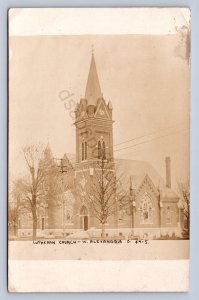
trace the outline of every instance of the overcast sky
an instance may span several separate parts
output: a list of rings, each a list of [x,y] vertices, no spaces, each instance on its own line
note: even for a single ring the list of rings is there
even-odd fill
[[[71,115],[74,109],[73,103],[79,101],[80,97],[84,96],[91,56],[91,45],[94,45],[95,59],[102,92],[106,101],[111,100],[113,107],[114,130],[113,128],[114,144],[123,143],[115,147],[115,157],[119,157],[138,160],[145,160],[151,163],[159,172],[161,176],[165,178],[165,156],[171,156],[172,164],[172,179],[174,184],[177,178],[186,179],[189,175],[189,75],[189,67],[187,57],[186,38],[182,31],[169,35],[128,35],[52,36],[10,37],[10,78],[9,82],[10,102],[10,165],[11,173],[15,174],[23,170],[24,164],[21,150],[24,145],[40,142],[45,144],[49,142],[55,157],[60,157],[66,152],[75,154],[75,129]],[[64,102],[59,96],[71,95]],[[67,111],[64,103],[69,107]]]

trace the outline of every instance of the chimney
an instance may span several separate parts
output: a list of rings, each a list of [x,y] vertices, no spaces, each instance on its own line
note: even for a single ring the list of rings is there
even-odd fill
[[[166,167],[166,187],[171,188],[171,161],[170,157],[166,157],[165,159]]]

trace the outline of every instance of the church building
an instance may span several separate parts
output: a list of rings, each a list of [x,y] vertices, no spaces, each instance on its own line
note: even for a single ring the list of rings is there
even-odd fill
[[[65,188],[61,196],[60,206],[56,204],[56,199],[47,199],[38,215],[38,236],[49,236],[55,237],[66,236],[70,238],[90,238],[101,237],[103,228],[104,237],[139,238],[162,238],[181,237],[183,228],[183,211],[179,203],[179,196],[171,189],[171,157],[165,157],[165,180],[163,180],[156,170],[147,162],[122,159],[115,158],[113,148],[113,122],[113,110],[113,106],[111,102],[104,99],[98,76],[94,54],[92,54],[85,95],[78,103],[75,110],[76,146],[76,160],[68,155],[63,156],[62,164],[69,166],[68,171],[62,173],[63,179],[71,178],[70,188]],[[21,222],[18,230],[19,236],[30,235],[31,229],[31,219],[24,213],[25,222],[21,213]],[[123,182],[121,178],[117,183],[118,168],[123,175]],[[105,188],[110,186],[108,197],[105,193]],[[120,183],[123,190],[118,191]]]

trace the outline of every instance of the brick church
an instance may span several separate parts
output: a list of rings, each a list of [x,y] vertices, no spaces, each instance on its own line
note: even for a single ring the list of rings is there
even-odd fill
[[[46,200],[38,209],[38,236],[56,237],[65,236],[69,238],[90,238],[102,236],[102,228],[105,237],[119,237],[161,238],[182,237],[183,211],[180,205],[179,196],[171,189],[171,161],[169,157],[165,157],[165,180],[163,180],[154,168],[148,162],[120,159],[114,158],[113,145],[113,120],[112,116],[113,108],[112,103],[105,100],[102,93],[97,72],[94,54],[92,54],[85,95],[78,103],[75,110],[76,146],[76,159],[70,155],[64,155],[61,164],[66,168],[66,172],[61,172],[62,180],[67,181],[70,177],[70,188],[64,186],[58,206],[56,199]],[[18,236],[31,235],[32,220],[30,214],[22,210],[19,217]],[[124,179],[117,180],[119,169]],[[50,149],[46,149],[51,154]]]

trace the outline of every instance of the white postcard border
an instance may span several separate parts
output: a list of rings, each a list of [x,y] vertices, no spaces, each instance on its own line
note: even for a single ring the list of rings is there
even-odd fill
[[[12,292],[129,292],[133,291],[146,292],[173,292],[184,292],[188,291],[189,265],[189,260],[156,260],[116,261],[61,261],[57,260],[51,261],[23,261],[9,260],[9,291]]]

